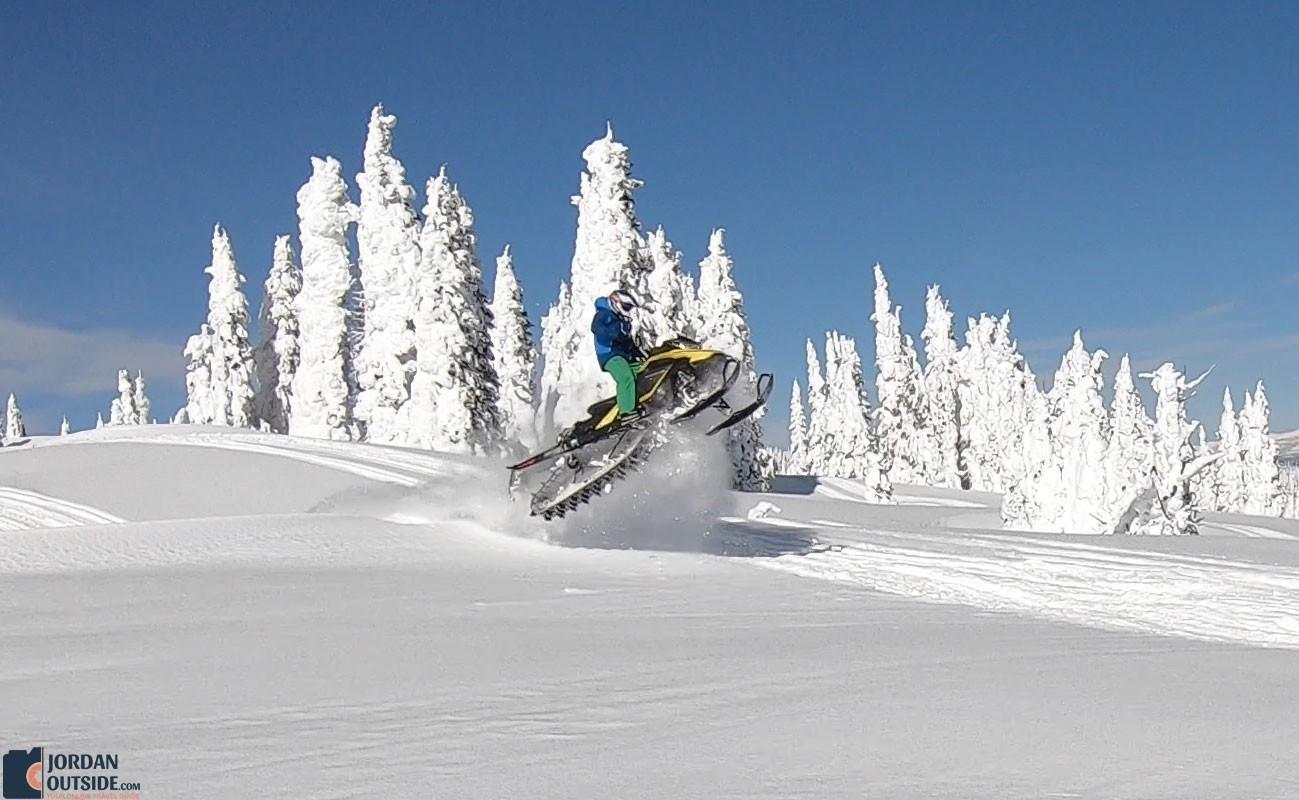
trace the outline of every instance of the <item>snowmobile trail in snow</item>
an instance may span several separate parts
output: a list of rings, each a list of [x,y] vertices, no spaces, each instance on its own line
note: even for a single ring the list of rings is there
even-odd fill
[[[0,530],[10,531],[124,523],[124,519],[90,506],[53,497],[29,490],[0,486]]]

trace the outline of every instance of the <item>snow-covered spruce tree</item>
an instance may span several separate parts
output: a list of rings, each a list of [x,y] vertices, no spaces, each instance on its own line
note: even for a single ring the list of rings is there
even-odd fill
[[[645,306],[641,320],[641,336],[649,347],[679,336],[691,337],[694,331],[693,304],[695,291],[693,282],[681,269],[682,254],[675,249],[661,226],[648,236],[647,247],[650,270],[646,279],[647,293],[642,300]]]
[[[117,377],[117,385],[118,397],[113,399],[110,405],[110,416],[108,424],[114,426],[138,424],[138,416],[135,404],[134,386],[126,369],[119,369]]]
[[[1045,446],[1045,399],[1036,384],[1036,379],[1010,335],[1010,318],[1007,312],[1000,318],[984,315],[968,321],[965,347],[960,354],[961,379],[958,391],[960,400],[962,433],[966,440],[966,463],[972,489],[1003,493],[1026,474],[1030,464],[1037,463]]]
[[[1299,519],[1299,466],[1287,465],[1281,470],[1282,504],[1281,516],[1292,519]]]
[[[151,402],[148,397],[142,371],[137,371],[137,375],[132,384],[132,394],[136,415],[136,424],[145,425],[153,422],[151,413],[152,409]]]
[[[1028,530],[1079,533],[1102,533],[1108,530],[1112,518],[1106,507],[1105,453],[1108,440],[1108,417],[1103,404],[1101,366],[1107,354],[1103,351],[1087,352],[1079,330],[1055,375],[1053,387],[1047,397],[1050,410],[1048,432],[1050,448],[1043,460],[1031,466],[1027,474],[1009,490],[1003,503],[1002,515],[1007,527]]]
[[[875,285],[873,322],[875,326],[878,407],[876,411],[876,431],[885,460],[890,464],[890,476],[892,480],[905,483],[924,483],[928,472],[922,459],[923,441],[926,429],[924,387],[914,345],[910,337],[903,335],[900,318],[900,307],[892,305],[887,282],[880,264],[874,266]]]
[[[425,448],[464,453],[492,453],[500,444],[502,426],[499,413],[499,382],[494,363],[491,339],[491,314],[485,297],[470,208],[448,177],[444,168],[427,185],[428,202],[423,210],[425,221],[418,245],[422,254],[417,274],[415,324],[417,363],[409,407],[410,443]]]
[[[1243,510],[1246,500],[1247,491],[1245,483],[1244,454],[1241,438],[1240,421],[1235,410],[1229,386],[1224,391],[1215,451],[1221,456],[1205,473],[1207,480],[1203,481],[1202,490],[1206,495],[1203,499],[1207,507],[1226,512],[1239,512]]]
[[[1278,447],[1270,435],[1270,408],[1263,385],[1260,380],[1253,395],[1247,394],[1239,420],[1245,493],[1242,511],[1247,514],[1277,516],[1282,512],[1281,479],[1278,463]]]
[[[829,433],[824,427],[827,419],[825,410],[826,394],[825,376],[814,345],[810,338],[806,342],[806,352],[808,391],[808,405],[807,428],[804,440],[804,458],[808,475],[827,475]]]
[[[1157,395],[1154,435],[1154,452],[1151,481],[1118,516],[1112,532],[1119,534],[1171,535],[1197,533],[1202,510],[1200,499],[1192,492],[1192,483],[1196,475],[1220,458],[1220,454],[1196,455],[1190,441],[1200,425],[1187,420],[1185,404],[1207,373],[1188,383],[1180,372],[1170,363],[1165,363],[1152,373],[1141,375],[1151,380]]]
[[[528,449],[534,448],[538,442],[536,427],[535,390],[537,354],[524,302],[522,289],[516,277],[509,245],[505,245],[503,253],[496,258],[496,269],[491,306],[491,340],[493,357],[500,389],[498,405],[503,436],[506,440],[518,442]]]
[[[796,379],[792,385],[788,431],[790,444],[782,471],[791,474],[808,474],[807,440],[808,432],[801,390],[799,383]]]
[[[878,442],[871,431],[869,405],[867,400],[860,358],[853,339],[831,330],[826,337],[825,385],[822,399],[816,411],[819,421],[816,426],[822,439],[822,468],[816,475],[862,479],[864,498],[869,502],[882,503],[892,502],[892,485],[887,464],[880,453]]]
[[[586,416],[587,406],[613,393],[613,380],[602,373],[594,354],[589,324],[594,313],[593,300],[621,286],[640,298],[645,296],[650,266],[634,209],[633,193],[642,183],[632,177],[628,147],[614,139],[611,125],[604,137],[590,144],[583,153],[587,169],[581,174],[580,193],[571,200],[578,210],[576,241],[567,291],[542,320],[543,345],[542,404],[547,413],[545,428],[564,427]]]
[[[740,362],[740,374],[734,386],[742,396],[753,397],[757,390],[757,371],[750,330],[743,308],[743,299],[733,277],[734,264],[725,247],[724,230],[719,228],[711,233],[708,256],[701,260],[696,329],[701,346],[731,355]],[[763,453],[761,419],[764,411],[760,409],[756,414],[729,429],[727,433],[733,468],[733,484],[735,488],[748,491],[765,491],[769,486],[773,468]]]
[[[97,412],[96,422],[95,427],[97,430],[106,427],[102,416],[102,412]]]
[[[1135,386],[1129,356],[1124,354],[1116,374],[1109,418],[1109,437],[1105,454],[1106,496],[1105,505],[1112,517],[1106,522],[1111,530],[1116,521],[1113,516],[1127,507],[1138,492],[1142,491],[1149,482],[1153,456],[1153,426]]]
[[[7,403],[6,410],[5,439],[12,444],[16,440],[26,437],[26,431],[21,410],[18,405],[14,394],[10,393]]]
[[[302,287],[294,302],[299,329],[300,358],[291,385],[292,406],[288,430],[293,435],[339,440],[353,439],[351,403],[356,388],[349,380],[349,347],[346,303],[353,281],[346,232],[356,215],[356,208],[348,199],[341,164],[334,158],[312,158],[312,175],[297,193],[300,247],[302,266]]]
[[[70,426],[68,421],[66,415],[62,417],[62,421],[60,427],[60,436],[66,436],[70,434]]]
[[[212,424],[215,418],[215,409],[213,403],[212,364],[214,357],[215,338],[210,327],[204,322],[197,333],[188,338],[184,353],[187,363],[185,382],[187,394],[186,406],[177,414],[179,419],[183,414],[183,422],[197,424]]]
[[[207,320],[198,333],[190,338],[185,351],[189,364],[187,372],[187,416],[192,423],[252,427],[252,357],[248,334],[248,305],[242,289],[244,278],[239,272],[229,237],[223,228],[218,224],[214,229],[212,244],[212,263],[203,271],[210,276]]]
[[[415,313],[415,277],[420,268],[420,223],[413,204],[416,191],[407,183],[404,165],[393,155],[392,134],[398,119],[385,113],[381,104],[372,110],[364,153],[364,170],[356,176],[360,197],[357,228],[358,262],[363,290],[364,334],[355,366],[358,393],[354,413],[370,442],[397,443],[408,441],[410,428],[409,403],[415,369],[416,345],[413,320]]]
[[[947,303],[940,294],[938,286],[930,286],[926,300],[926,324],[921,335],[925,345],[926,364],[923,375],[927,428],[923,441],[927,444],[921,458],[925,469],[925,481],[928,485],[951,488],[969,488],[969,478],[964,461],[965,442],[960,427],[960,388],[961,377],[958,346],[953,329],[953,317]]]
[[[255,407],[259,419],[274,433],[287,433],[292,409],[292,383],[300,359],[299,328],[296,299],[302,287],[302,274],[296,263],[289,235],[276,237],[271,268],[264,289],[264,295],[259,315],[260,342],[254,354],[256,384],[255,391]]]

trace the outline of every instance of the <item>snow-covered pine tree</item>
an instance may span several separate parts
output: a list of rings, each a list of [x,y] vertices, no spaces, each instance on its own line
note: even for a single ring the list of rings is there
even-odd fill
[[[354,415],[364,428],[367,440],[379,443],[407,442],[410,433],[409,402],[415,369],[416,347],[413,319],[415,314],[415,277],[420,268],[420,223],[414,207],[415,190],[407,183],[404,166],[393,154],[393,132],[398,118],[385,113],[381,104],[372,109],[364,153],[364,169],[356,177],[360,197],[357,233],[359,271],[363,288],[364,334],[355,366],[358,391]]]
[[[200,331],[200,345],[210,348],[198,358],[201,365],[203,355],[207,357],[210,399],[208,406],[210,419],[197,418],[191,413],[191,421],[244,428],[252,427],[252,354],[249,342],[249,325],[248,304],[242,288],[245,279],[239,272],[228,234],[220,225],[215,225],[212,243],[212,263],[204,270],[210,277],[206,341],[204,331]],[[190,366],[197,366],[192,357]]]
[[[256,383],[255,406],[258,417],[272,432],[287,433],[292,409],[292,383],[300,358],[299,333],[296,299],[302,287],[302,274],[295,261],[290,236],[284,235],[275,239],[272,263],[264,289],[264,295],[259,315],[260,342],[254,354]]]
[[[63,416],[60,428],[60,436],[66,436],[70,434],[70,426],[66,416],[67,415]]]
[[[882,266],[877,263],[874,268],[875,281],[873,322],[875,326],[878,407],[876,411],[876,432],[885,461],[890,464],[890,478],[901,483],[924,483],[928,474],[922,459],[921,444],[926,432],[924,387],[914,345],[910,337],[903,335],[900,319],[900,308],[892,304]]]
[[[796,379],[792,385],[789,425],[788,427],[790,444],[784,466],[784,471],[791,474],[808,474],[808,461],[807,444],[808,432],[801,390],[799,383]]]
[[[1124,354],[1116,375],[1109,419],[1109,436],[1105,457],[1106,491],[1106,506],[1112,516],[1107,522],[1111,530],[1116,520],[1112,517],[1127,507],[1135,496],[1148,485],[1153,457],[1153,423],[1148,416],[1134,383],[1129,356]]]
[[[353,439],[351,405],[356,386],[349,380],[350,347],[346,304],[353,281],[346,231],[357,215],[356,208],[348,199],[341,165],[335,158],[312,158],[312,177],[297,191],[300,249],[302,264],[302,287],[294,302],[299,328],[300,359],[291,384],[292,406],[288,432],[294,435],[337,440]]]
[[[1240,420],[1237,415],[1229,387],[1224,390],[1217,440],[1214,447],[1220,457],[1207,472],[1203,488],[1207,496],[1203,498],[1207,507],[1226,512],[1242,512],[1246,501],[1247,491],[1245,482],[1244,453],[1241,438]]]
[[[105,427],[105,424],[102,416],[102,412],[97,412],[97,415],[95,429],[101,429]]]
[[[11,392],[8,398],[6,409],[5,440],[11,444],[17,440],[26,437],[26,431],[21,410],[17,402],[15,395]]]
[[[693,338],[694,326],[694,284],[681,268],[682,254],[675,249],[661,226],[648,236],[647,247],[650,270],[647,277],[647,295],[641,299],[645,307],[641,315],[641,335],[646,345],[651,347],[675,337],[684,336]]]
[[[182,410],[185,422],[196,424],[213,424],[216,418],[216,409],[213,402],[214,394],[212,367],[215,356],[216,339],[208,323],[204,322],[197,333],[189,337],[184,352],[187,362],[186,379],[187,399],[186,406]]]
[[[1154,452],[1151,482],[1118,517],[1113,532],[1119,534],[1169,535],[1197,533],[1202,510],[1201,503],[1192,490],[1192,482],[1197,474],[1220,458],[1220,454],[1196,455],[1190,441],[1199,426],[1186,418],[1186,402],[1208,373],[1189,383],[1171,363],[1165,363],[1152,373],[1141,375],[1151,380],[1157,395],[1154,435]]]
[[[921,335],[925,345],[926,363],[923,374],[927,429],[923,441],[927,444],[921,460],[925,467],[925,482],[930,485],[951,488],[969,488],[969,477],[965,466],[964,451],[966,445],[961,430],[961,412],[959,388],[961,380],[958,346],[953,329],[953,317],[947,303],[942,297],[937,286],[930,286],[926,300],[926,324]]]
[[[151,408],[151,402],[147,395],[145,383],[141,371],[137,371],[137,375],[132,384],[132,396],[136,417],[136,424],[144,425],[152,423]]]
[[[960,355],[961,379],[958,390],[961,410],[961,430],[967,441],[966,462],[972,488],[983,491],[1004,492],[1027,473],[1028,465],[1039,461],[1046,443],[1045,424],[1045,399],[1036,384],[1036,379],[1010,336],[1010,318],[1008,312],[1000,318],[984,315],[968,321],[966,344]]]
[[[534,448],[538,442],[536,427],[535,388],[537,354],[521,288],[515,273],[510,247],[506,245],[503,252],[496,260],[496,269],[491,306],[491,343],[496,372],[500,387],[498,404],[503,434],[506,440],[518,442],[528,449]]]
[[[118,369],[117,384],[118,397],[113,399],[110,405],[110,416],[108,424],[114,426],[138,424],[138,416],[135,404],[134,386],[126,369]]]
[[[1064,356],[1047,399],[1050,407],[1048,435],[1051,447],[1043,460],[1032,465],[1024,478],[1010,488],[1003,503],[1002,515],[1007,527],[1029,530],[1077,533],[1102,533],[1107,531],[1111,516],[1106,507],[1105,453],[1108,440],[1108,418],[1103,404],[1101,367],[1106,355],[1101,349],[1090,354],[1086,349],[1080,332],[1076,331],[1071,349]]]
[[[830,331],[826,338],[826,357],[824,394],[817,413],[821,420],[817,426],[822,437],[823,468],[817,475],[862,479],[864,497],[868,502],[883,503],[892,502],[892,485],[887,464],[879,450],[879,444],[871,430],[869,405],[867,400],[860,358],[852,338]]]
[[[500,445],[499,382],[493,361],[490,327],[491,317],[484,292],[471,211],[456,187],[448,179],[445,167],[428,182],[425,221],[418,245],[422,254],[417,274],[415,324],[417,363],[409,407],[410,443],[427,448],[464,453],[488,453]]]
[[[826,400],[826,390],[825,377],[814,345],[810,338],[806,342],[808,413],[807,429],[804,441],[804,462],[808,475],[828,475],[829,450],[830,446],[829,433],[826,429],[827,415],[825,410]]]
[[[1239,419],[1245,493],[1242,511],[1247,514],[1277,516],[1282,512],[1281,478],[1278,462],[1278,447],[1270,434],[1270,408],[1263,384],[1260,380],[1253,395],[1247,393],[1244,405]]]
[[[740,362],[740,374],[734,386],[742,396],[753,397],[757,390],[757,373],[751,335],[743,307],[743,299],[734,279],[734,264],[725,247],[724,230],[719,227],[711,233],[708,256],[701,261],[696,329],[701,346],[731,355]],[[729,429],[727,433],[733,468],[733,484],[737,489],[749,491],[765,491],[769,486],[773,468],[763,452],[761,420],[763,409],[756,414]]]
[[[571,200],[579,211],[575,247],[567,291],[543,319],[541,396],[547,430],[568,425],[586,416],[588,405],[613,393],[613,380],[602,373],[594,354],[589,324],[594,313],[593,300],[619,287],[630,290],[637,298],[644,298],[650,265],[634,211],[633,193],[642,183],[632,177],[628,147],[615,139],[610,125],[604,137],[590,144],[583,152],[587,170],[581,174],[580,193]]]

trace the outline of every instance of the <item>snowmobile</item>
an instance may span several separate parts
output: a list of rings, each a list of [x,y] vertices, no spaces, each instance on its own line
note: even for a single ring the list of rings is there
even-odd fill
[[[755,397],[740,409],[733,409],[725,398],[741,372],[740,362],[725,353],[704,348],[692,340],[677,337],[649,351],[636,381],[640,413],[631,419],[620,419],[616,398],[607,398],[588,407],[588,416],[560,434],[557,444],[509,467],[511,494],[530,493],[530,514],[548,520],[562,516],[598,495],[612,491],[613,483],[643,464],[648,456],[668,440],[666,427],[693,420],[712,408],[726,415],[706,430],[707,437],[730,428],[753,415],[765,404],[771,391],[773,376],[767,372],[758,376]]]

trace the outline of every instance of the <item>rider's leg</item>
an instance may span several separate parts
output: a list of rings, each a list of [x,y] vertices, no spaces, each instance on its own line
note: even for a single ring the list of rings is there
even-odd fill
[[[617,402],[620,415],[625,416],[635,412],[637,404],[637,399],[635,371],[631,363],[621,356],[615,356],[607,361],[603,369],[615,379],[617,387]]]

